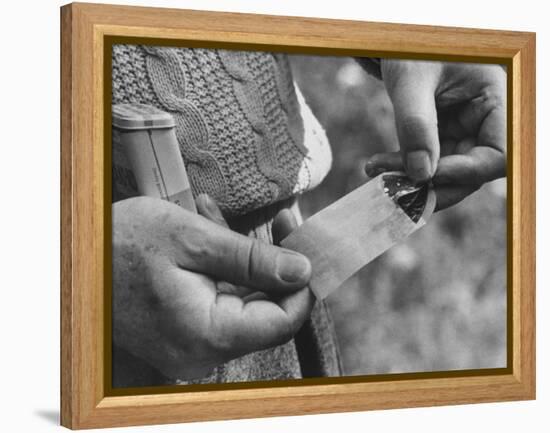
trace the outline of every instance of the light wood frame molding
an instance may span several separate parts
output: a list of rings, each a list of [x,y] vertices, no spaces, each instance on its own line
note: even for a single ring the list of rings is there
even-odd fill
[[[531,33],[242,14],[75,3],[61,7],[61,395],[61,424],[72,429],[303,414],[530,399],[535,399],[535,35]],[[507,370],[498,374],[449,375],[444,377],[386,379],[349,383],[319,383],[294,386],[261,387],[121,396],[107,395],[104,381],[105,337],[105,278],[107,266],[104,253],[105,237],[110,235],[105,209],[105,180],[104,43],[107,36],[133,37],[215,44],[239,44],[259,49],[276,46],[285,51],[419,58],[425,58],[500,63],[508,67],[508,144],[509,250],[508,267],[509,319],[508,340],[511,348]]]

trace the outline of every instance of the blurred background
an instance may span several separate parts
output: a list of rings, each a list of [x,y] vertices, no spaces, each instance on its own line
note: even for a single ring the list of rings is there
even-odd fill
[[[506,367],[506,181],[502,179],[488,184],[458,205],[433,215],[426,226],[411,236],[407,242],[396,246],[365,267],[328,298],[339,342],[346,375],[356,375]],[[333,169],[319,187],[303,196],[300,203],[305,219],[368,180],[363,171],[364,164],[369,155],[386,150],[397,150],[397,141],[391,105],[382,83],[369,75],[351,58],[308,56],[290,56],[295,78],[312,110],[325,128],[333,151]]]

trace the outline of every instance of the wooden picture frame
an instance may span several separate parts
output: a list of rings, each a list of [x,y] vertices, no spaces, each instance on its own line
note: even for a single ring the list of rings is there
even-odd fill
[[[531,399],[535,399],[535,35],[531,33],[240,14],[75,3],[61,7],[61,406],[61,424],[73,429],[304,414]],[[110,125],[106,120],[104,105],[104,69],[109,38],[139,38],[195,46],[280,50],[287,52],[325,53],[498,63],[508,67],[508,308],[508,367],[495,372],[474,371],[422,376],[411,374],[397,377],[379,376],[375,380],[310,382],[295,386],[285,383],[274,386],[243,386],[224,389],[201,388],[188,392],[130,395],[110,395],[106,386],[104,361],[110,352],[105,336],[110,326],[106,312],[105,286],[109,284],[110,265],[104,248],[110,241],[110,203],[106,207],[106,192],[110,188],[104,162],[109,160],[104,148],[104,132]]]

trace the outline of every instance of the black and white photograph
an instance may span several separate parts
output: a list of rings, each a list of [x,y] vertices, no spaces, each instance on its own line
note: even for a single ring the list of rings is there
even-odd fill
[[[112,385],[113,389],[283,381],[330,378],[502,369],[508,367],[507,218],[507,71],[505,65],[392,58],[329,56],[263,51],[128,44],[112,45],[111,117],[112,179]]]

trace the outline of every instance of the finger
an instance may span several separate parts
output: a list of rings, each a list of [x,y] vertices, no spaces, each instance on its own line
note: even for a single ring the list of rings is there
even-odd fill
[[[467,185],[479,187],[485,183],[505,176],[506,172],[506,158],[504,153],[492,147],[478,146],[470,148],[465,154],[459,154],[451,155],[441,158],[437,171],[433,179],[434,185]]]
[[[372,178],[384,172],[391,171],[404,171],[402,156],[399,152],[389,152],[387,153],[381,153],[373,155],[365,164],[365,171],[368,176]]]
[[[276,216],[273,221],[272,228],[273,243],[276,245],[279,245],[281,241],[289,235],[298,225],[295,217],[289,209],[282,209]]]
[[[506,119],[505,102],[495,102],[491,107],[480,128],[477,139],[477,146],[492,148],[506,156],[506,145],[507,141],[506,134]]]
[[[439,157],[439,143],[437,121],[437,113],[435,103],[435,92],[438,78],[432,63],[425,62],[403,61],[394,61],[394,64],[383,68],[383,76],[389,96],[394,108],[396,127],[405,168],[408,175],[417,182],[429,180],[435,171]]]
[[[247,303],[250,302],[257,300],[269,300],[269,298],[265,293],[256,291],[244,297],[243,298],[243,302]]]
[[[178,264],[185,269],[205,274],[217,279],[226,281],[235,285],[248,287],[264,291],[283,292],[294,291],[302,288],[308,283],[311,273],[311,265],[308,259],[299,253],[244,236],[198,216],[194,218],[189,218],[173,236],[178,247],[177,256]]]
[[[473,137],[468,137],[461,140],[457,143],[455,147],[454,152],[450,153],[447,156],[454,154],[463,154],[461,155],[468,154],[476,145],[476,141]]]
[[[298,224],[295,216],[290,209],[282,209],[276,216],[273,221],[272,227],[272,231],[273,243],[278,246],[282,240],[292,233],[293,230],[298,227]],[[277,299],[272,297],[271,299]]]
[[[314,298],[309,289],[305,288],[287,295],[274,302],[257,293],[249,295],[245,300],[232,294],[216,293],[214,281],[203,275],[171,268],[172,269],[160,275],[164,288],[171,292],[173,300],[167,307],[170,314],[163,317],[159,324],[163,333],[175,342],[181,342],[181,332],[189,333],[189,337],[208,341],[213,350],[227,360],[249,353],[282,344],[291,339],[309,316],[314,304]],[[181,291],[182,287],[192,288],[190,292]],[[200,333],[194,334],[194,329]],[[180,314],[183,310],[187,314]]]
[[[291,339],[309,316],[315,300],[309,289],[306,288],[285,297],[278,303],[259,298],[245,303],[239,298],[229,295],[218,295],[216,302],[211,311],[212,328],[211,332],[215,348],[230,358],[283,344]]]
[[[221,211],[218,206],[212,198],[207,194],[201,194],[195,199],[198,213],[208,219],[224,227],[229,227]]]
[[[221,293],[230,294],[243,298],[243,299],[249,295],[254,292],[253,290],[243,286],[238,286],[221,280],[215,282],[216,288],[217,293]]]
[[[433,181],[439,185],[435,190],[437,199],[436,206],[436,211],[442,210],[459,202],[477,189],[477,185],[470,185],[472,178],[465,174],[463,170],[459,170],[459,168],[451,167],[455,174],[448,174],[453,177],[448,179],[445,183],[440,173],[446,173],[448,167],[446,158],[442,158],[435,177]],[[373,177],[385,171],[397,171],[402,169],[402,161],[400,155],[395,152],[374,155],[367,163],[366,169],[369,176]],[[473,148],[472,139],[466,139],[456,145],[455,151],[467,153]],[[459,180],[460,184],[456,185]],[[466,178],[461,177],[466,175]]]

